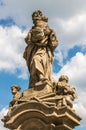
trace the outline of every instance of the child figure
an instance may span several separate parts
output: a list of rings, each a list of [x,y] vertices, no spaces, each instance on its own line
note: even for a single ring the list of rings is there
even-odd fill
[[[13,85],[11,88],[11,89],[13,96],[14,94],[13,99],[10,103],[10,107],[11,107],[16,104],[17,104],[17,100],[21,98],[22,97],[22,93],[20,91],[21,87],[20,89],[20,86],[16,85]]]
[[[72,108],[73,108],[73,103],[71,102],[75,101],[73,100],[77,98],[77,97],[76,93],[75,88],[71,88],[69,84],[68,83],[68,79],[69,81],[68,76],[64,75],[62,75],[59,79],[59,80],[57,84],[56,90],[56,94],[59,95],[63,96],[62,101],[63,102],[59,101],[60,103],[60,105],[64,106],[68,106]]]
[[[1,120],[4,122],[9,120],[11,113],[16,106],[17,106],[18,102],[18,100],[22,97],[22,93],[20,91],[21,87],[20,89],[20,86],[16,85],[13,85],[11,88],[11,89],[13,96],[14,94],[13,99],[10,103],[8,112],[6,116],[3,116],[5,117]]]

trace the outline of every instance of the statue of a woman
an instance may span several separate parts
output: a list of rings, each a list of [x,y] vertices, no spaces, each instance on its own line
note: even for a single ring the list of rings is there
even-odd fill
[[[32,18],[34,26],[32,28],[28,33],[26,38],[25,39],[26,44],[27,42],[27,46],[24,53],[24,57],[26,60],[27,64],[30,74],[30,81],[29,88],[32,88],[36,86],[41,83],[42,84],[44,84],[47,80],[51,85],[53,81],[52,80],[52,68],[54,55],[53,52],[55,48],[56,48],[58,44],[58,40],[56,38],[54,31],[49,27],[48,22],[48,18],[42,14],[43,13],[39,10],[36,11],[32,14]]]

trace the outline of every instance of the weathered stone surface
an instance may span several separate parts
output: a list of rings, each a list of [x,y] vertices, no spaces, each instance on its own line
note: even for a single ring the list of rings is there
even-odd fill
[[[80,122],[81,118],[77,115],[72,110],[65,106],[65,107],[58,108],[55,106],[50,106],[45,103],[39,101],[35,101],[35,99],[32,100],[28,102],[24,103],[23,103],[19,105],[12,111],[11,116],[7,122],[5,122],[5,127],[10,128],[8,129],[25,130],[44,130],[42,129],[49,130],[56,130],[54,129],[63,130],[72,130],[75,126],[80,125]]]
[[[26,38],[25,39],[27,46],[24,53],[24,57],[26,61],[28,69],[30,73],[30,79],[29,88],[21,93],[20,91],[20,87],[16,85],[12,85],[11,89],[13,96],[13,98],[9,106],[9,110],[7,114],[2,120],[4,122],[4,126],[9,129],[12,130],[74,130],[72,129],[81,124],[80,123],[81,118],[76,114],[73,106],[73,102],[77,97],[76,91],[75,88],[71,87],[68,82],[69,80],[67,76],[66,75],[62,75],[57,82],[52,78],[52,67],[54,58],[54,54],[53,53],[58,44],[58,41],[54,32],[49,26],[48,23],[48,19],[47,17],[43,15],[41,11],[37,10],[32,14],[32,18],[34,26],[32,28],[28,33]]]
[[[34,24],[32,28],[28,33],[26,39],[25,37],[25,41],[27,45],[27,46],[24,53],[24,57],[26,61],[30,74],[30,79],[29,88],[32,88],[38,86],[43,86],[47,83],[52,86],[53,82],[52,75],[52,68],[54,55],[53,52],[55,48],[56,48],[58,44],[58,40],[57,39],[54,31],[49,27],[48,23],[48,19],[47,17],[43,15],[41,11],[37,10],[32,15],[33,24]]]

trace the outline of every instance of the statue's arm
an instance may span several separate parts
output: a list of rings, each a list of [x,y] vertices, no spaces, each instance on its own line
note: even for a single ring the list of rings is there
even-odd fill
[[[29,31],[25,39],[26,44],[30,44],[31,42],[31,31]]]
[[[49,41],[50,39],[49,45],[52,51],[53,50],[58,46],[58,40],[54,31],[51,29],[51,34],[50,32]]]

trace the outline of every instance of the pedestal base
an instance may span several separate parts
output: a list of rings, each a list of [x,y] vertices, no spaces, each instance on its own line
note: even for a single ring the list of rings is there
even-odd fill
[[[51,106],[47,105],[44,103],[32,100],[33,101],[31,101],[24,103],[20,104],[16,107],[14,109],[11,113],[10,118],[6,121],[4,125],[11,130],[72,130],[75,126],[80,125],[80,120],[81,120],[79,116],[73,111],[70,108],[66,107],[57,108],[56,106]]]

